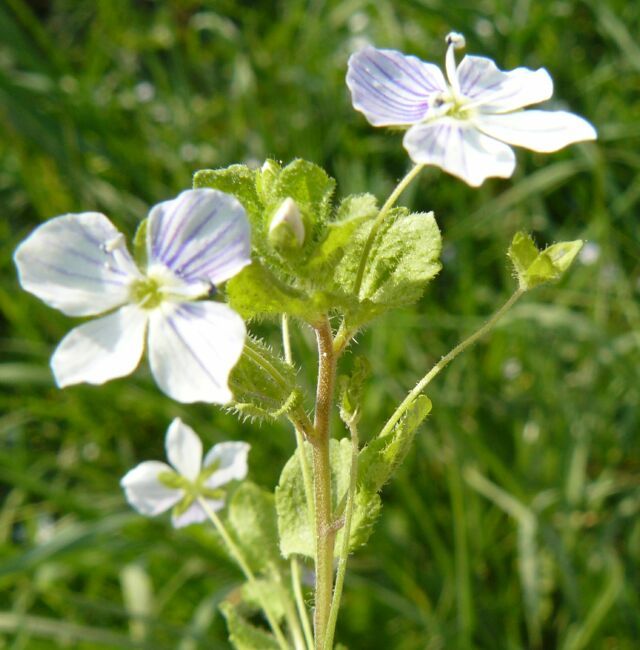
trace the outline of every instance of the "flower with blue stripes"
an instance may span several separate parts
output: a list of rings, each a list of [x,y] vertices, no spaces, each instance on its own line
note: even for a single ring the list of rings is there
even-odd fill
[[[124,237],[104,214],[93,212],[68,214],[54,218],[38,227],[16,250],[15,259],[22,287],[53,307],[70,316],[103,316],[77,327],[64,337],[53,354],[51,365],[57,384],[61,387],[81,383],[99,384],[132,373],[141,361],[146,339],[151,371],[160,389],[177,401],[225,403],[232,398],[228,385],[229,373],[241,355],[246,333],[244,322],[229,306],[209,299],[212,288],[229,279],[250,263],[250,230],[244,209],[234,197],[212,189],[187,190],[174,199],[152,207],[146,224],[144,269],[138,266],[127,249]]]
[[[439,67],[393,50],[366,47],[349,58],[347,80],[354,108],[362,112],[372,125],[406,128],[403,144],[414,163],[438,166],[473,186],[479,186],[488,177],[511,177],[515,167],[515,154],[509,145],[521,146],[539,152],[553,152],[575,142],[596,139],[596,131],[585,119],[565,111],[521,110],[526,107],[549,99],[553,92],[553,83],[546,69],[533,70],[522,67],[506,72],[500,70],[490,58],[466,55],[457,66],[454,51],[465,46],[464,37],[456,32],[447,35],[446,79]]]

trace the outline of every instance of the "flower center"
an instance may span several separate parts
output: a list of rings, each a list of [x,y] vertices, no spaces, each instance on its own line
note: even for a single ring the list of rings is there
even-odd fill
[[[160,283],[155,279],[148,276],[143,279],[137,280],[131,285],[131,297],[134,302],[144,309],[152,309],[156,307],[163,301],[164,297]]]

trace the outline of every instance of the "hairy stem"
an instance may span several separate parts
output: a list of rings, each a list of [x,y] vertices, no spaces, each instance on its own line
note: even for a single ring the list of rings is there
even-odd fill
[[[295,599],[298,614],[302,624],[307,650],[313,650],[314,646],[314,639],[313,634],[309,620],[302,590],[299,563],[297,558],[293,556],[290,562],[292,583],[292,587]]]
[[[319,357],[315,417],[314,424],[315,434],[312,440],[313,450],[313,472],[315,507],[315,529],[316,535],[315,562],[316,578],[314,624],[316,650],[325,650],[324,642],[330,610],[333,584],[333,559],[335,532],[332,526],[331,482],[330,465],[330,420],[333,401],[336,369],[336,361],[333,348],[333,335],[329,321],[327,317],[315,327]]]
[[[249,583],[254,586],[254,590],[257,595],[268,622],[273,632],[278,644],[282,650],[288,650],[289,646],[281,630],[276,617],[274,617],[269,603],[263,599],[261,589],[255,588],[256,580],[255,576],[244,557],[241,551],[228,533],[224,525],[216,513],[208,504],[204,498],[198,497],[197,501],[222,538],[231,555],[242,571]]]
[[[356,420],[352,418],[348,424],[351,435],[352,451],[350,474],[350,480],[344,518],[343,538],[338,558],[338,565],[333,596],[330,609],[329,620],[325,640],[325,649],[330,650],[333,646],[333,642],[347,566],[350,542],[350,536],[357,482],[359,445],[359,438]]]
[[[416,398],[421,394],[424,389],[451,361],[473,344],[486,333],[491,330],[500,319],[515,303],[523,294],[525,290],[518,288],[501,308],[496,311],[486,323],[467,338],[462,341],[438,362],[431,369],[418,383],[397,408],[377,436],[382,437],[390,433],[393,428],[411,405]]]

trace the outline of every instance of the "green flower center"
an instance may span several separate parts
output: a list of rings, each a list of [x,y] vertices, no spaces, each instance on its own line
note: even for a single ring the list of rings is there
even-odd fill
[[[156,307],[163,301],[164,297],[160,284],[156,279],[146,277],[133,283],[131,287],[131,294],[132,300],[144,309],[152,309]]]

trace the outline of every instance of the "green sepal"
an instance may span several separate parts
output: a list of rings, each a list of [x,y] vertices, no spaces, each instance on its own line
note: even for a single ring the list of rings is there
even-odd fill
[[[233,394],[233,400],[229,407],[245,416],[272,420],[291,412],[301,404],[302,396],[296,384],[296,369],[272,350],[260,339],[249,337],[246,341],[242,356],[230,374],[229,385]]]
[[[297,450],[284,467],[275,493],[281,554],[286,558],[293,554],[314,558],[315,534],[313,522],[309,520],[309,513],[306,501],[299,451]],[[330,440],[330,454],[332,497],[332,511],[339,515],[344,508],[345,498],[349,487],[352,458],[351,442],[344,438],[340,440]],[[357,492],[354,504],[349,545],[351,550],[366,542],[381,508],[380,500],[377,494],[362,490]],[[312,446],[306,442],[304,447],[308,465],[312,469]],[[344,531],[341,527],[336,534],[336,546],[340,548]]]
[[[529,234],[519,231],[514,237],[508,251],[508,255],[513,265],[521,290],[528,290],[546,282],[559,280],[572,263],[584,244],[583,240],[578,240],[554,244],[541,251],[537,247]]]
[[[195,496],[191,493],[187,493],[177,504],[172,507],[172,513],[174,517],[178,517],[184,514],[191,506],[195,500]]]
[[[220,604],[219,608],[226,621],[227,627],[229,634],[229,641],[236,650],[280,650],[280,647],[272,634],[248,622],[239,612],[238,607],[234,606],[231,602],[226,601]]]
[[[413,441],[417,429],[431,411],[432,404],[428,397],[420,395],[414,401],[400,420],[387,435],[377,437],[361,450],[359,456],[359,462],[358,483],[364,491],[377,493],[390,478],[406,456]]]
[[[139,268],[143,269],[147,267],[148,263],[147,242],[148,218],[145,218],[138,226],[135,233],[133,241],[133,256],[135,261]]]
[[[246,319],[274,316],[284,313],[310,321],[317,320],[322,311],[313,305],[311,298],[300,291],[284,283],[270,270],[259,262],[255,261],[229,280],[226,286],[226,297],[231,307]]]
[[[189,481],[184,477],[170,470],[166,470],[158,474],[158,481],[166,487],[173,489],[187,489],[190,485]]]
[[[228,522],[236,542],[240,547],[246,560],[255,572],[261,572],[272,566],[277,566],[281,561],[279,550],[277,524],[274,495],[248,481],[244,481],[233,494],[228,507]]]
[[[365,357],[358,356],[354,360],[351,372],[347,375],[341,375],[338,379],[339,409],[341,419],[348,425],[358,421],[360,415],[359,411],[362,400],[362,395],[365,383],[371,373],[371,365]]]

